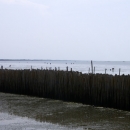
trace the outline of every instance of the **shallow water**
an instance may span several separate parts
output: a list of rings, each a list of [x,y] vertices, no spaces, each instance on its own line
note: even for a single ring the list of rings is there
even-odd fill
[[[46,99],[42,98],[30,97],[22,95],[18,95],[10,94],[0,93],[0,130],[33,130],[60,129],[78,129],[99,130],[129,130],[130,128],[130,112],[113,109],[99,107],[95,107],[71,102],[65,102],[57,100]]]
[[[54,69],[60,67],[60,70],[66,70],[67,65],[69,69],[69,71],[72,67],[73,71],[79,71],[83,73],[86,73],[91,72],[91,61],[82,61],[66,60],[38,60],[40,61],[32,60],[25,61],[21,60],[16,60],[18,61],[0,61],[0,66],[2,66],[7,69],[31,69],[31,67],[32,65],[32,68],[37,69],[37,68],[41,69],[41,66],[44,69]],[[121,70],[120,74],[130,74],[130,61],[93,61],[93,65],[95,68],[95,73],[105,73],[105,69],[107,69],[106,72],[108,74],[113,74],[111,75],[118,74],[119,74],[119,67]],[[114,71],[112,71],[112,68],[114,68]],[[90,68],[90,72],[89,70]]]

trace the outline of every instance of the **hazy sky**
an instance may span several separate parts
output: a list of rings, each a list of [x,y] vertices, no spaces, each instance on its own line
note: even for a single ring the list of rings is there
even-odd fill
[[[54,59],[65,60],[124,60],[122,61],[130,60],[130,0],[0,0],[0,59],[49,59],[56,60]]]

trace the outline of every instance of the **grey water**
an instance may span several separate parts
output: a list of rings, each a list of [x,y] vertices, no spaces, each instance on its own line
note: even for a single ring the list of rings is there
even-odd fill
[[[66,102],[56,100],[41,98],[32,97],[21,95],[10,94],[0,93],[0,130],[51,130],[56,129],[54,130],[63,129],[67,130],[70,129],[74,129],[78,130],[82,129],[93,130],[129,130],[130,128],[130,112],[100,107],[95,107],[87,105],[79,104],[80,103]]]
[[[73,71],[78,71],[84,73],[90,73],[91,71],[91,61],[87,61],[69,60],[0,60],[0,66],[3,66],[3,68],[10,69],[32,69],[30,68],[37,69],[55,69],[56,66],[57,70],[59,68],[61,70],[66,70],[66,67],[68,67],[70,71],[71,67]],[[93,61],[93,67],[95,67],[95,73],[105,73],[105,68],[107,74],[113,74],[111,75],[119,74],[119,68],[120,70],[120,74],[126,74],[124,75],[130,74],[130,61]],[[114,69],[112,72],[112,68]]]
[[[51,130],[66,129],[64,130],[72,129],[81,130],[79,129],[94,130],[130,130],[130,112],[107,108],[90,106],[77,103],[69,102],[65,102],[57,100],[48,99],[42,98],[31,97],[23,95],[20,95],[0,93],[0,130]],[[31,67],[35,69],[39,68],[48,69],[55,69],[55,67],[60,68],[60,70],[66,70],[66,67],[71,68],[75,71],[79,71],[83,73],[88,73],[91,66],[91,61],[70,61],[66,60],[62,61],[54,60],[0,60],[0,66],[3,66],[4,69],[31,69]],[[108,73],[113,75],[119,73],[119,67],[121,70],[121,74],[130,74],[130,61],[93,61],[93,65],[95,68],[95,73],[104,73],[106,68]],[[114,72],[111,71],[112,68],[114,68]]]

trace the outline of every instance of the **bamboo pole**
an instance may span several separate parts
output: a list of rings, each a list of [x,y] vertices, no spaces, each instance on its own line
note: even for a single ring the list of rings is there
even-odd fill
[[[0,91],[3,92],[13,93],[20,94],[35,96],[47,98],[59,99],[60,100],[79,102],[96,106],[100,106],[109,107],[125,110],[130,110],[130,75],[114,75],[116,76],[105,74],[83,74],[79,72],[69,71],[64,71],[46,70],[32,69],[32,71],[28,70],[10,70],[2,69],[4,70],[0,70]]]
[[[120,74],[121,69],[119,67],[119,76]]]
[[[3,66],[1,66],[1,69],[3,69]]]
[[[105,75],[107,70],[108,69],[105,69]]]
[[[93,75],[93,63],[91,59],[91,71]]]
[[[68,73],[68,67],[67,65],[66,70]]]

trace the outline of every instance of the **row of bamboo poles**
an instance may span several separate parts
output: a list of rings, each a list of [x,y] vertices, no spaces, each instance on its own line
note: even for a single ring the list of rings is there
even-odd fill
[[[118,75],[112,76],[114,75],[100,74],[83,74],[80,72],[68,71],[52,70],[38,70],[40,69],[34,70],[35,69],[29,70],[12,70],[0,69],[0,91],[3,92],[19,94],[49,98],[67,101],[79,102],[82,103],[96,106],[100,106],[113,108],[125,110],[130,110],[130,75]]]

